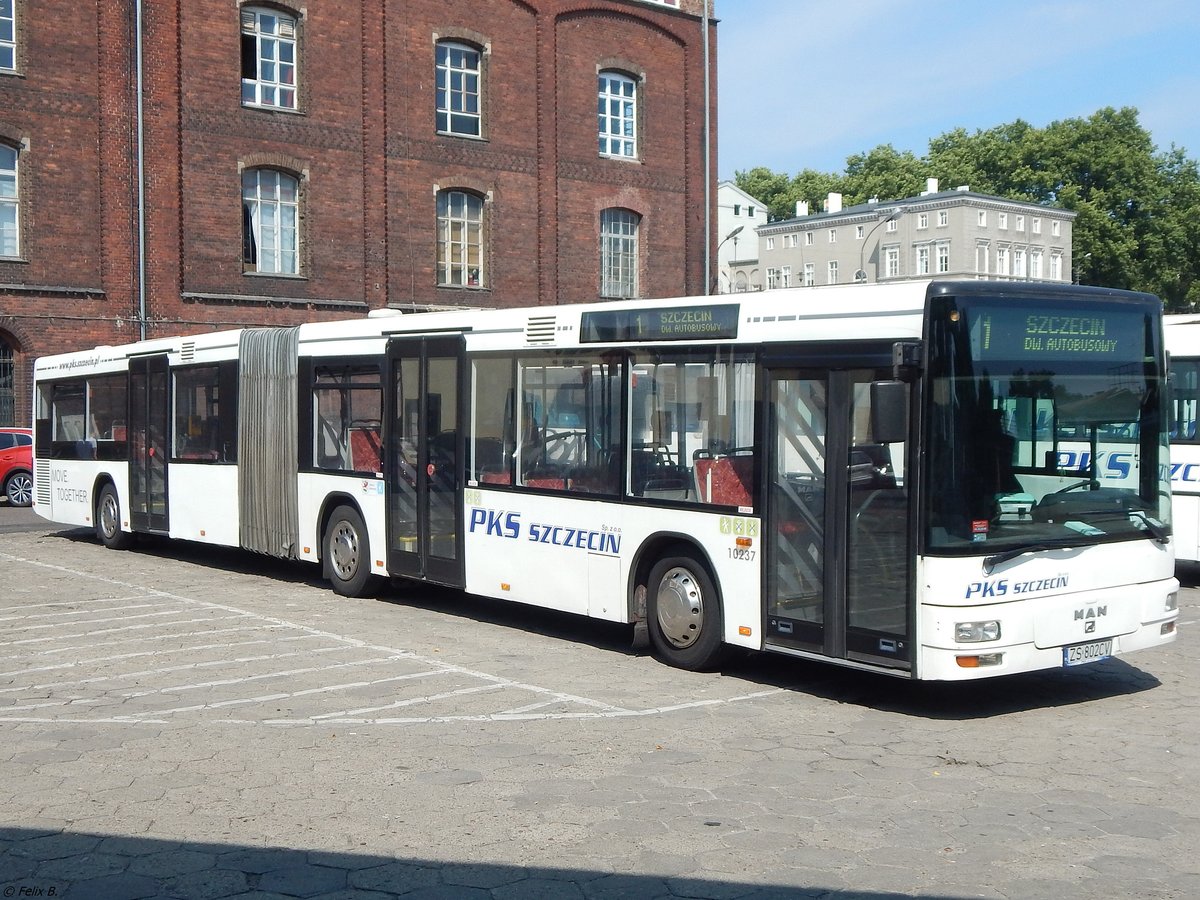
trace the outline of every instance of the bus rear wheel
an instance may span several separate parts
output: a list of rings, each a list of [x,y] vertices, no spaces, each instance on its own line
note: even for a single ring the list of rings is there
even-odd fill
[[[714,583],[705,566],[684,551],[661,558],[652,569],[648,578],[647,622],[653,648],[660,659],[675,667],[695,671],[710,670],[718,665],[723,655],[723,618],[720,600]]]
[[[358,511],[352,506],[344,505],[336,507],[329,519],[324,534],[324,555],[328,574],[334,591],[342,596],[353,597],[369,596],[377,586],[378,580],[371,572],[371,556],[369,538],[365,523]]]
[[[133,533],[123,531],[121,527],[121,510],[116,488],[111,484],[106,484],[101,490],[94,514],[95,529],[97,538],[106,548],[117,550],[125,550],[131,548],[136,541]]]

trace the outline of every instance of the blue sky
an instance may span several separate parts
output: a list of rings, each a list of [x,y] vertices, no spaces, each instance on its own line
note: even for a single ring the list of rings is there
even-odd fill
[[[793,175],[804,168],[840,173],[848,156],[887,143],[923,156],[930,139],[960,125],[972,132],[1021,119],[1040,127],[1061,119],[1087,116],[1105,106],[1134,106],[1159,149],[1181,146],[1192,159],[1200,159],[1200,0],[918,0],[716,0],[719,92],[718,175],[722,180],[758,165]]]

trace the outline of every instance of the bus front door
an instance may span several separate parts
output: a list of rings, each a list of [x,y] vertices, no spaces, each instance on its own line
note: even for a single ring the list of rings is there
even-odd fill
[[[773,646],[901,669],[911,669],[912,565],[913,545],[909,535],[908,496],[904,475],[905,444],[877,444],[870,434],[870,383],[888,378],[891,372],[871,369],[815,372],[776,369],[768,371],[770,448],[767,475],[770,544],[766,562],[767,594],[766,643]]]
[[[166,533],[169,527],[167,497],[167,474],[169,424],[168,417],[169,370],[167,356],[162,354],[129,359],[129,507],[131,527],[136,531]]]
[[[386,443],[387,452],[388,568],[393,573],[457,587],[463,584],[461,553],[462,536],[459,495],[462,437],[459,425],[461,340],[458,336],[392,339],[388,349],[391,395]]]

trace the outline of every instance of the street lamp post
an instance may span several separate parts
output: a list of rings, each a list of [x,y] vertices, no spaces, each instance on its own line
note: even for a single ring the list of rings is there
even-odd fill
[[[735,239],[735,250],[736,248],[736,236],[744,230],[744,225],[739,225],[726,235],[718,244],[714,254],[717,258],[718,272],[717,277],[713,279],[712,284],[718,285],[719,281],[721,266],[719,254],[722,246],[731,238]],[[709,292],[711,294],[711,286]]]
[[[855,274],[855,279],[856,283],[865,283],[867,279],[865,268],[865,250],[870,239],[875,232],[879,227],[888,222],[896,220],[902,216],[904,212],[903,208],[897,207],[892,210],[889,215],[877,222],[867,234],[864,239],[862,248],[860,250],[860,264],[859,268]],[[878,275],[876,279],[878,282]]]

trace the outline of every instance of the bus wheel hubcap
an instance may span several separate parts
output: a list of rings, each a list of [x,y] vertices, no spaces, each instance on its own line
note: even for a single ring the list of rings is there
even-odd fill
[[[358,568],[358,537],[356,531],[347,523],[341,522],[336,527],[333,533],[331,543],[331,555],[333,567],[337,575],[344,580],[348,580],[354,576]]]
[[[704,617],[704,601],[700,586],[693,574],[685,568],[675,567],[666,573],[659,585],[657,595],[657,620],[663,635],[674,647],[683,648],[691,646],[698,638],[702,630]]]
[[[101,526],[104,534],[110,537],[115,534],[118,527],[117,521],[118,517],[116,502],[112,495],[110,494],[104,497],[101,510]]]

